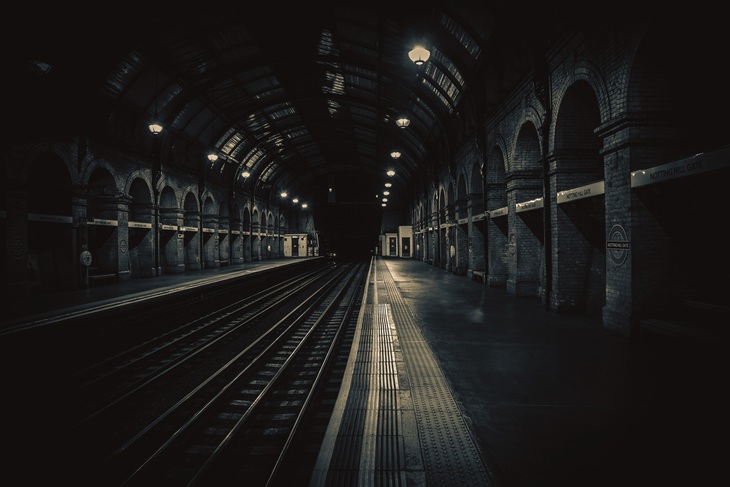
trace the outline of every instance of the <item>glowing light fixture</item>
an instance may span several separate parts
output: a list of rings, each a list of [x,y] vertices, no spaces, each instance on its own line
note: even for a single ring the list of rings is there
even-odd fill
[[[303,203],[301,206],[303,207],[301,208],[306,208],[308,207],[307,203]]]
[[[406,117],[402,116],[395,120],[396,125],[401,128],[405,128],[410,124],[410,120]]]
[[[382,202],[384,202],[384,203],[388,201],[388,198],[382,198]]]
[[[286,191],[282,191],[280,194],[280,195],[282,198],[286,198],[288,194]]]
[[[245,169],[242,173],[242,177],[247,178],[250,176],[250,172],[246,170]]]
[[[148,126],[149,129],[152,134],[156,135],[162,132],[163,131],[163,127],[159,121],[158,122],[156,113],[155,116]]]
[[[207,159],[211,162],[213,162],[217,161],[219,156],[215,147],[214,138],[214,125],[212,121],[211,126],[211,143],[212,147],[207,155]]]
[[[158,114],[157,93],[158,82],[157,81],[157,72],[155,72],[155,88],[154,92],[155,104],[155,109],[153,118],[148,127],[151,133],[154,135],[161,133],[164,127],[160,122]]]
[[[393,159],[397,159],[401,156],[401,152],[394,150],[395,151],[391,151],[390,155]]]
[[[392,185],[392,183],[388,182],[386,182],[385,185],[385,187],[390,188]]]
[[[387,196],[391,193],[388,191],[383,191],[383,195],[386,196]]]
[[[382,208],[383,207],[386,207],[386,203],[381,203]]]
[[[409,58],[417,65],[422,65],[428,60],[430,56],[430,52],[422,46],[416,45],[408,54]]]
[[[386,173],[387,175],[391,177],[395,175],[395,171],[393,170],[388,170]]]
[[[295,204],[299,202],[299,199],[295,197],[292,200],[293,203]]]

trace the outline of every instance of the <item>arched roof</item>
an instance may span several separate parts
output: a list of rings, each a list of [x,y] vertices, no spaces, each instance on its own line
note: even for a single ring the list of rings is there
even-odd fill
[[[164,150],[183,153],[164,162],[184,165],[245,190],[285,191],[305,202],[327,201],[327,188],[336,185],[338,200],[382,210],[373,196],[389,178],[393,183],[389,204],[407,206],[417,193],[418,174],[445,162],[442,154],[448,154],[469,129],[478,130],[483,119],[507,92],[529,73],[535,42],[549,43],[545,29],[554,24],[545,17],[546,7],[529,7],[535,16],[524,16],[525,3],[515,7],[509,2],[430,1],[356,2],[328,0],[287,5],[271,2],[202,2],[189,7],[163,2],[111,12],[85,11],[83,15],[66,7],[16,15],[24,41],[12,43],[11,69],[5,81],[17,92],[17,128],[24,133],[62,127],[111,136],[144,151],[160,143]],[[431,52],[428,61],[419,67],[407,57],[414,45],[422,44]],[[166,128],[154,143],[146,126],[156,114]],[[397,128],[394,120],[403,114],[412,120],[406,129]],[[204,155],[212,147],[220,158],[210,163]],[[461,121],[462,114],[474,114],[479,120]],[[395,162],[389,155],[394,148],[403,154]],[[39,65],[51,66],[48,74],[39,74]],[[397,171],[391,179],[385,173],[392,165]]]

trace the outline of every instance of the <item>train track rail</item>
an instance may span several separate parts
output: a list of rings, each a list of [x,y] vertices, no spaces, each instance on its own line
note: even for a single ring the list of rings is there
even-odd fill
[[[89,365],[65,378],[64,392],[69,396],[76,399],[74,409],[70,413],[78,417],[76,426],[90,421],[114,406],[125,407],[124,400],[134,396],[139,389],[147,387],[179,368],[185,367],[187,362],[206,360],[220,352],[235,338],[248,338],[258,333],[258,326],[266,324],[266,318],[286,306],[321,275],[317,271],[303,274],[250,295],[188,321],[183,320],[171,328],[100,362]],[[113,381],[114,387],[110,388],[108,384]]]
[[[37,450],[60,459],[56,472],[83,485],[223,485],[243,482],[247,485],[279,485],[283,477],[307,476],[307,467],[300,454],[291,455],[293,445],[314,461],[317,439],[323,430],[321,410],[331,403],[346,360],[367,272],[365,262],[326,267],[284,281],[223,305],[174,324],[169,323],[162,334],[156,327],[153,335],[106,358],[73,370],[57,385],[60,393],[55,399],[57,417],[44,426],[44,446]]]

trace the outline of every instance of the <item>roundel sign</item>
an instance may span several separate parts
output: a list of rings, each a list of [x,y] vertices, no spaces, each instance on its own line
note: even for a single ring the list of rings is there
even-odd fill
[[[610,259],[614,265],[619,266],[625,262],[628,256],[629,246],[628,238],[625,229],[620,225],[613,225],[609,232],[607,242],[607,250]]]

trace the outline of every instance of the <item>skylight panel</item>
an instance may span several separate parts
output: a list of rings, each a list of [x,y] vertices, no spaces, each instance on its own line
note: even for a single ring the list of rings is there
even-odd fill
[[[320,39],[318,44],[317,53],[320,55],[339,55],[339,51],[336,45],[335,46],[334,38],[331,31],[327,30],[323,30],[320,36]]]
[[[331,71],[327,71],[325,75],[326,84],[322,88],[322,92],[328,94],[336,94],[341,95],[345,93],[345,83],[343,75],[340,73]]]
[[[245,161],[245,166],[251,170],[265,155],[264,151],[260,148],[254,147],[250,153],[246,156]]]
[[[268,108],[267,113],[270,118],[276,121],[296,115],[296,109],[288,103],[280,103],[272,106]]]
[[[441,23],[460,43],[470,54],[475,60],[478,59],[481,53],[481,49],[474,39],[458,24],[450,17],[446,15],[442,15],[441,19]]]
[[[439,93],[449,98],[449,103],[451,106],[455,106],[461,94],[461,88],[452,82],[451,78],[434,64],[428,66],[428,80],[440,88]]]

